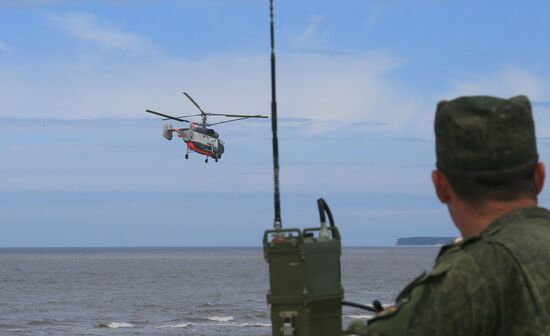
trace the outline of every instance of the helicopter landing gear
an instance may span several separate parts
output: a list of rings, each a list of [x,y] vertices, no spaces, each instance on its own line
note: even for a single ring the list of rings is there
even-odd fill
[[[189,154],[186,154],[185,157],[185,159],[189,159]]]

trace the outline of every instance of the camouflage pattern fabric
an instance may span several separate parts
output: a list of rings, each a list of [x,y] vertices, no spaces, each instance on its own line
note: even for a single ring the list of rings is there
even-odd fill
[[[421,276],[404,289],[397,299],[395,307],[378,315],[369,322],[366,328],[356,323],[349,328],[348,334],[375,336],[404,335],[503,335],[550,335],[550,212],[542,208],[522,208],[513,210],[492,222],[479,236],[470,238],[463,242],[442,247],[432,271]]]
[[[467,96],[448,101],[443,101],[438,104],[434,124],[436,139],[437,169],[450,173],[476,173],[491,172],[511,169],[524,165],[537,163],[538,158],[534,125],[530,103],[528,97],[522,96],[505,99],[487,96]]]

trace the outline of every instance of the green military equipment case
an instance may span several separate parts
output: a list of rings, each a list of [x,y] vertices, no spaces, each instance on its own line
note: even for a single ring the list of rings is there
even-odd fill
[[[271,310],[272,336],[340,336],[342,332],[341,318],[343,294],[340,271],[341,239],[328,206],[321,197],[317,201],[321,223],[321,227],[306,229],[283,229],[280,212],[279,165],[277,125],[276,85],[273,0],[270,0],[271,73],[271,91],[272,95],[271,110],[273,150],[274,194],[274,230],[267,230],[263,235],[264,256],[269,265],[270,289],[267,295],[267,301]],[[325,213],[329,216],[330,228],[326,228]]]
[[[340,270],[341,242],[339,231],[335,226],[330,228],[288,229],[266,231],[263,238],[264,256],[269,265],[270,289],[267,295],[267,301],[271,308],[272,336],[338,336],[342,334],[342,324],[341,320],[343,293]]]

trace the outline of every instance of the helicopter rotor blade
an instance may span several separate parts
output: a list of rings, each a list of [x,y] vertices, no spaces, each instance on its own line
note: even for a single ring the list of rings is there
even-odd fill
[[[193,117],[194,116],[200,116],[203,114],[192,114],[194,115],[190,115],[178,116],[177,118]],[[166,119],[161,119],[164,120],[169,120],[169,118],[164,118]]]
[[[182,122],[184,122],[191,123],[187,120],[171,116],[157,112],[147,109],[146,112],[149,113],[164,117],[165,118]]]
[[[227,117],[246,118],[268,118],[268,116],[258,115],[243,115],[225,114],[207,113],[206,114],[206,115],[213,116],[223,116]]]
[[[208,114],[204,112],[201,108],[193,99],[190,95],[185,92],[182,93],[197,107],[202,114],[202,115],[206,114]]]
[[[254,116],[250,117],[251,116],[246,116],[244,117],[239,117],[235,119],[222,121],[220,122],[212,123],[210,123],[202,124],[207,127],[220,124],[237,121],[252,118],[254,118]]]

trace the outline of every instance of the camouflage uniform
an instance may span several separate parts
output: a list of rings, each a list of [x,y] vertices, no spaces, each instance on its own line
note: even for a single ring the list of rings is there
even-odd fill
[[[416,279],[403,290],[396,300],[396,305],[377,315],[364,326],[353,324],[347,332],[368,336],[391,335],[550,335],[550,212],[542,208],[519,208],[511,211],[493,221],[477,236],[443,247],[432,270]],[[438,105],[435,124],[436,135],[437,165],[440,170],[476,174],[505,170],[512,171],[515,167],[538,162],[530,103],[526,97],[521,96],[506,100],[490,97],[463,97],[450,102],[443,102]]]
[[[492,222],[480,235],[455,244],[443,247],[431,272],[423,275],[414,281],[399,295],[395,308],[390,309],[370,320],[367,335],[550,335],[550,319],[548,314],[550,307],[550,212],[541,208],[523,208],[514,210]]]

